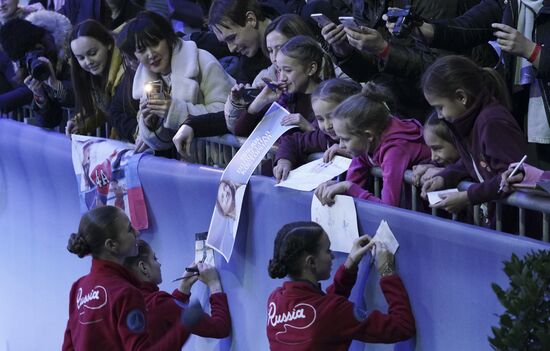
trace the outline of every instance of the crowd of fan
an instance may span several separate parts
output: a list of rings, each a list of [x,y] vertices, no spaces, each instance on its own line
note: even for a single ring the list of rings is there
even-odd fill
[[[344,180],[324,182],[314,192],[323,204],[331,205],[338,193],[395,206],[405,206],[411,195],[402,193],[403,172],[412,168],[414,182],[422,188],[422,197],[431,191],[452,188],[467,178],[474,183],[467,190],[446,194],[435,207],[464,215],[464,209],[478,204],[486,226],[495,227],[495,202],[514,190],[514,184],[550,181],[548,168],[550,69],[550,50],[546,45],[549,8],[545,1],[483,0],[417,0],[411,5],[409,1],[339,0],[217,0],[210,1],[42,0],[23,6],[16,0],[0,0],[0,110],[8,112],[30,104],[41,128],[66,127],[66,134],[93,134],[107,124],[112,127],[109,137],[135,143],[138,153],[149,149],[157,155],[190,161],[193,138],[229,134],[248,137],[274,101],[291,112],[280,123],[294,127],[277,141],[277,152],[268,172],[281,182],[291,170],[306,162],[309,154],[322,152],[327,163],[337,154],[353,158]],[[232,332],[228,303],[216,268],[201,262],[192,263],[180,279],[180,285],[171,295],[158,289],[163,277],[154,249],[139,239],[124,211],[107,205],[86,213],[68,243],[68,250],[80,257],[93,256],[91,271],[72,286],[63,350],[86,349],[179,350],[190,334],[222,339]],[[271,278],[291,278],[269,296],[266,331],[271,350],[347,350],[352,340],[392,343],[414,337],[416,329],[407,292],[395,270],[394,257],[385,247],[376,247],[380,285],[389,305],[387,315],[377,310],[366,315],[347,299],[356,281],[360,262],[375,244],[367,235],[357,238],[325,295],[318,283],[330,277],[333,257],[329,236],[314,222],[297,222],[284,225],[276,236],[268,270]],[[210,290],[211,315],[188,305],[192,286],[200,279]],[[380,198],[368,191],[371,167],[381,167],[383,184]],[[511,166],[528,154],[531,162],[512,175]],[[512,229],[517,216],[504,214],[504,228]],[[75,109],[74,117],[63,121],[63,108]]]
[[[454,187],[464,178],[476,183],[467,190],[447,195],[435,206],[458,214],[470,205],[480,205],[486,225],[494,227],[494,201],[506,196],[513,188],[500,182],[510,166],[528,153],[531,164],[546,169],[549,161],[550,134],[548,97],[550,85],[545,64],[550,52],[545,45],[547,8],[542,1],[524,2],[488,0],[415,1],[411,9],[407,1],[297,0],[238,0],[143,2],[126,0],[34,1],[24,7],[14,0],[0,1],[0,62],[0,109],[5,112],[30,104],[40,126],[49,129],[66,123],[66,134],[91,134],[108,123],[112,128],[109,137],[135,143],[138,152],[150,149],[157,155],[189,160],[193,138],[229,134],[248,137],[273,102],[278,102],[291,113],[281,123],[296,126],[277,141],[278,150],[270,171],[279,182],[293,169],[306,162],[308,154],[322,152],[327,162],[337,154],[354,158],[344,181],[324,183],[314,192],[323,204],[332,204],[337,193],[402,207],[411,199],[401,193],[404,170],[413,169],[415,183],[423,188],[421,193]],[[368,191],[371,167],[382,168],[383,186],[380,198]],[[63,120],[62,108],[73,108],[76,114],[67,121]],[[514,228],[515,216],[506,216],[505,228]]]

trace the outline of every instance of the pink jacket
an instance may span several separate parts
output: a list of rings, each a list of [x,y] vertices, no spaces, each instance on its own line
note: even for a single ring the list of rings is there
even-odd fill
[[[401,191],[404,171],[417,164],[429,162],[431,157],[431,151],[424,143],[422,125],[415,119],[401,120],[393,116],[388,127],[383,133],[379,144],[369,160],[368,154],[354,158],[348,170],[346,180],[353,182],[346,195],[395,206],[401,206]],[[373,165],[382,168],[383,184],[381,200],[365,189],[370,169]]]

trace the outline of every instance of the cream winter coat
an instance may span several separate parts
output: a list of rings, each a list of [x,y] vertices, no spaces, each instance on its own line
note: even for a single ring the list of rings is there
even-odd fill
[[[143,141],[154,150],[167,149],[172,146],[172,138],[179,127],[190,115],[197,116],[222,111],[228,95],[235,82],[224,70],[220,63],[208,52],[198,48],[193,41],[181,41],[182,47],[173,51],[171,63],[171,96],[172,102],[167,115],[162,125],[156,130],[150,130],[145,126],[141,113],[138,112],[139,134]],[[135,75],[133,85],[133,98],[138,100],[145,96],[144,87],[147,82],[160,79],[159,75],[152,72],[140,64]]]

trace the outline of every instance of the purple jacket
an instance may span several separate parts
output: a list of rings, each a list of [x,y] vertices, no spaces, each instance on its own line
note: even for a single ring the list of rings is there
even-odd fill
[[[291,113],[299,113],[307,120],[313,124],[316,125],[315,115],[311,106],[311,94],[295,93],[288,96],[282,96],[278,101],[279,104],[287,109]],[[270,106],[269,104],[259,114],[250,114],[246,112],[235,121],[234,134],[238,136],[248,137],[266,113]],[[298,132],[298,129],[294,130]],[[292,134],[295,131],[291,131]]]
[[[308,155],[318,152],[323,152],[339,141],[333,139],[319,129],[316,130],[307,132],[298,132],[284,136],[280,140],[280,144],[275,157],[275,164],[280,159],[287,159],[292,163],[293,167],[303,164],[307,159]]]
[[[424,142],[422,125],[415,119],[401,120],[392,116],[389,126],[383,133],[380,139],[380,143],[374,151],[371,159],[366,155],[354,158],[348,170],[346,180],[351,181],[353,184],[346,193],[351,196],[399,207],[401,203],[401,191],[404,171],[415,165],[428,162],[431,157],[431,152]],[[365,189],[369,170],[374,166],[381,167],[383,175],[383,186],[380,199]]]
[[[452,133],[455,144],[460,155],[460,159],[455,164],[447,166],[443,171],[438,174],[444,178],[446,188],[456,187],[460,181],[466,178],[471,178],[475,183],[467,189],[468,198],[472,204],[478,204],[497,199],[503,196],[498,194],[501,178],[501,173],[507,170],[510,163],[517,162],[527,153],[527,142],[515,119],[507,109],[493,99],[487,102],[482,102],[487,99],[480,98],[480,102],[470,108],[463,116],[453,123],[448,123]],[[480,182],[474,166],[474,162],[484,181]]]

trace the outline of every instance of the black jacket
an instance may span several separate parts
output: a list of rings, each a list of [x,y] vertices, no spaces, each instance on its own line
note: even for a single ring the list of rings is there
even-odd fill
[[[495,40],[491,23],[501,22],[515,28],[517,24],[517,18],[519,11],[518,2],[514,0],[482,0],[479,4],[471,9],[462,16],[451,20],[434,22],[434,39],[431,46],[446,49],[467,48],[491,40]],[[550,0],[544,0],[543,6],[536,19],[534,40],[542,46],[538,70],[536,70],[536,75],[543,90],[543,97],[545,104],[546,114],[550,121]],[[503,57],[507,81],[511,84],[513,78],[514,66],[516,61],[512,55],[503,53]],[[479,30],[485,28],[488,30]]]
[[[424,100],[418,83],[425,69],[442,54],[440,50],[433,50],[409,37],[401,39],[392,37],[386,30],[382,15],[387,12],[387,7],[403,7],[411,2],[406,0],[365,0],[361,8],[349,0],[338,0],[342,2],[349,2],[348,6],[352,7],[352,15],[370,28],[374,28],[381,32],[390,44],[389,56],[383,61],[372,55],[364,55],[357,51],[344,58],[336,58],[336,62],[343,72],[355,80],[362,82],[370,80],[384,84],[390,88],[399,102],[397,114],[407,117],[414,117],[422,121],[428,113],[430,108]],[[463,13],[475,0],[464,1],[456,0],[442,0],[438,1],[419,0],[412,2],[414,11],[423,18],[451,18]]]
[[[117,134],[120,139],[133,143],[135,142],[135,136],[138,125],[137,117],[137,113],[139,109],[139,101],[132,98],[132,90],[133,80],[135,72],[129,69],[126,69],[122,80],[116,89],[111,101],[107,118],[110,125],[115,128]]]

